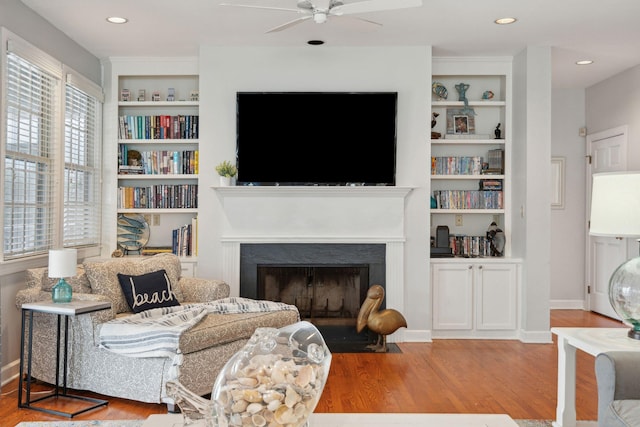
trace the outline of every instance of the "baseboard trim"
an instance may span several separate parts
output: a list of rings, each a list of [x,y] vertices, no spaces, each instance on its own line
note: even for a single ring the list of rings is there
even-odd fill
[[[550,309],[570,309],[583,310],[587,310],[585,300],[550,300]]]
[[[5,386],[5,385],[19,377],[19,373],[20,363],[19,359],[4,366],[0,369],[0,378],[3,380],[0,382],[0,386]]]

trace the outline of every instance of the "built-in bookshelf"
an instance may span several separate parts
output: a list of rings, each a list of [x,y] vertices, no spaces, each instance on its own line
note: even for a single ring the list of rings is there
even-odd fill
[[[517,295],[520,277],[520,261],[511,257],[511,233],[512,213],[510,195],[511,175],[511,63],[503,61],[463,61],[440,58],[433,61],[432,102],[431,168],[430,175],[431,200],[430,221],[433,246],[431,253],[431,272],[433,323],[433,338],[516,338],[518,305]],[[503,250],[500,254],[495,250],[498,240],[494,240],[497,230]]]
[[[143,247],[131,255],[149,255],[171,251],[194,262],[197,254],[198,176],[199,170],[199,75],[155,75],[152,69],[149,74],[118,74],[117,79],[117,158],[117,195],[116,200],[118,217],[125,215],[137,215],[148,225],[149,236]],[[124,231],[118,227],[119,236]]]

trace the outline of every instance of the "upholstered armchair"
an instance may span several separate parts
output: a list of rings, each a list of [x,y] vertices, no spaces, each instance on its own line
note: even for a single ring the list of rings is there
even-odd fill
[[[596,358],[595,365],[595,371],[597,380],[598,398],[598,427],[627,427],[640,425],[640,352],[613,351],[599,354]]]

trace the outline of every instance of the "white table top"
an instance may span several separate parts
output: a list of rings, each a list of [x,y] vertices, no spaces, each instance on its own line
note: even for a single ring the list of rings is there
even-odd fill
[[[26,303],[22,305],[22,310],[30,310],[36,312],[48,313],[62,315],[73,316],[111,308],[111,303],[109,302],[77,300],[73,300],[68,303],[55,303],[52,301],[42,301],[31,303]]]
[[[371,427],[396,426],[445,427],[517,427],[516,423],[508,415],[500,414],[436,414],[384,413],[363,413],[359,414],[351,413],[313,413],[309,420],[309,427],[360,427],[364,426]],[[165,415],[151,415],[144,423],[142,427],[182,427],[182,414],[167,414]]]
[[[636,340],[628,337],[627,335],[629,328],[624,327],[618,328],[582,328],[559,327],[557,328],[551,328],[551,332],[557,335],[559,338],[566,339],[570,345],[594,356],[600,353],[611,351],[640,351],[640,340]]]

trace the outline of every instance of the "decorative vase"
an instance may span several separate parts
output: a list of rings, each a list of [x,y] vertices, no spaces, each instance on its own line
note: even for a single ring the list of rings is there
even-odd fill
[[[230,186],[231,184],[231,180],[232,178],[228,176],[220,176],[220,186]]]
[[[72,287],[68,283],[62,277],[52,289],[52,301],[55,303],[66,303],[71,302],[72,298]]]
[[[271,328],[258,328],[245,346],[228,361],[219,374],[213,388],[212,398],[214,402],[217,425],[221,427],[250,425],[257,426],[265,426],[273,422],[278,425],[297,427],[307,426],[308,418],[314,410],[321,396],[328,375],[332,356],[322,336],[315,326],[308,322],[302,321],[279,329]]]

